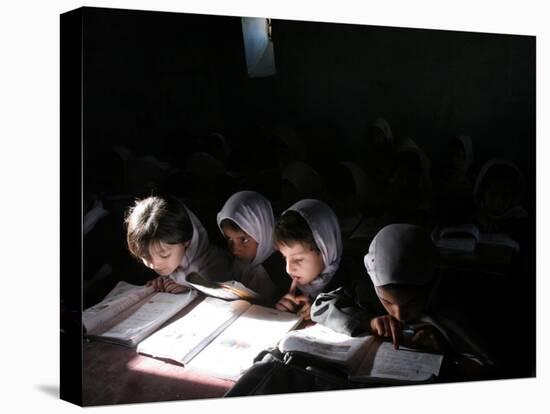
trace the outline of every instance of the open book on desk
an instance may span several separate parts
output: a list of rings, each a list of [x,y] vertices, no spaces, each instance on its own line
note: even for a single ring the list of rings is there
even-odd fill
[[[350,381],[357,382],[400,383],[419,383],[432,381],[439,373],[443,357],[442,355],[419,352],[401,347],[396,351],[391,343],[382,341],[379,337],[374,336],[352,337],[338,333],[320,325],[316,325],[290,332],[279,342],[279,350],[283,353],[304,357],[334,366],[345,373]]]
[[[490,257],[494,256],[503,260],[507,260],[513,255],[519,252],[520,248],[518,243],[512,237],[505,233],[489,233],[481,232],[476,225],[471,223],[447,227],[436,226],[432,231],[431,237],[436,247],[444,253],[451,254],[476,254]]]
[[[302,321],[297,315],[253,304],[242,300],[230,301],[207,297],[184,316],[164,327],[140,343],[137,349],[139,353],[175,362],[212,376],[224,379],[237,380],[253,363],[254,358],[265,348],[276,346],[278,340]]]
[[[121,281],[115,287],[102,301],[84,311],[82,316],[83,324],[86,330],[86,336],[93,339],[120,344],[130,347],[136,346],[139,342],[162,326],[167,321],[193,301],[198,296],[197,292],[191,290],[181,294],[176,294],[157,292],[151,287],[138,286]]]

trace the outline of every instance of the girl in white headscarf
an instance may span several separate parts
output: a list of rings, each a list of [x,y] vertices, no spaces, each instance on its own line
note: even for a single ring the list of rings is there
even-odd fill
[[[160,276],[149,282],[157,291],[176,293],[186,291],[186,276],[196,271],[205,278],[212,281],[221,281],[229,279],[228,269],[230,262],[226,253],[209,243],[208,235],[197,217],[179,200],[175,198],[164,198],[153,196],[138,201],[128,210],[125,222],[127,229],[127,243],[131,254]]]
[[[339,283],[342,277],[339,271],[342,253],[342,243],[340,230],[337,218],[329,206],[318,200],[306,199],[298,202],[287,209],[280,217],[275,226],[274,236],[275,246],[285,258],[287,274],[291,277],[292,283],[289,292],[280,299],[276,306],[279,310],[292,312],[296,312],[305,319],[310,319],[310,304],[320,292],[333,288]]]
[[[228,247],[235,259],[232,268],[231,272],[235,280],[239,281],[262,296],[266,302],[272,303],[277,299],[280,292],[274,280],[281,278],[283,270],[279,265],[279,272],[274,270],[278,267],[272,265],[276,258],[272,258],[274,251],[272,234],[273,235],[274,218],[271,205],[268,199],[255,191],[241,191],[232,195],[227,201],[217,216],[217,224],[228,243]],[[270,271],[277,273],[270,275],[263,265],[265,262]]]
[[[380,230],[374,238],[363,261],[379,303],[372,304],[372,296],[367,297],[365,290],[358,289],[354,292],[337,291],[318,297],[312,308],[312,313],[316,315],[313,320],[343,333],[354,334],[364,331],[383,337],[390,338],[396,348],[401,345],[430,352],[446,353],[451,352],[461,355],[481,365],[491,365],[492,361],[488,354],[471,335],[463,321],[455,314],[445,314],[436,310],[432,303],[437,286],[437,253],[427,232],[419,226],[407,224],[391,224]]]

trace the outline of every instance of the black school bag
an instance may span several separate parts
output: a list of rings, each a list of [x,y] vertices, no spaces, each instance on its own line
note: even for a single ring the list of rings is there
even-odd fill
[[[317,369],[295,357],[291,357],[287,354],[283,354],[275,347],[264,351],[257,356],[253,365],[224,396],[225,397],[290,393],[337,390],[356,388],[358,384],[353,384],[347,381],[343,375],[324,369]]]

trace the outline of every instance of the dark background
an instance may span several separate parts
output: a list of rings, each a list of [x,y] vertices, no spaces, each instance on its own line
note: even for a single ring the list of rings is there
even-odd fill
[[[448,138],[455,133],[472,136],[477,161],[499,156],[515,161],[525,174],[528,183],[534,183],[535,119],[535,37],[522,36],[277,20],[272,20],[277,75],[265,78],[250,78],[246,71],[240,18],[234,17],[96,9],[86,9],[84,50],[85,108],[85,160],[119,143],[140,154],[152,154],[176,164],[185,155],[188,138],[216,131],[222,132],[243,155],[260,147],[268,130],[281,121],[291,123],[311,146],[307,150],[312,163],[319,159],[357,159],[357,150],[361,149],[368,122],[379,116],[386,117],[396,135],[412,137],[437,167]],[[247,159],[241,155],[243,166]]]

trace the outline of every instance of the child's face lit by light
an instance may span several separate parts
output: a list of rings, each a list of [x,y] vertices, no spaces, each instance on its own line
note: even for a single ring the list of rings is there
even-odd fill
[[[252,262],[257,255],[258,242],[245,232],[241,230],[237,230],[228,225],[222,225],[222,230],[227,243],[228,247],[234,257],[244,262]]]
[[[188,247],[190,242],[171,244],[165,243],[161,241],[156,242],[152,242],[149,247],[149,258],[142,258],[142,262],[149,268],[153,270],[158,274],[162,276],[167,276],[175,272],[182,260]]]
[[[388,313],[390,315],[401,322],[405,323],[414,321],[420,317],[426,305],[426,297],[425,292],[421,291],[401,292],[397,294],[384,288],[379,286],[375,290],[380,301]]]
[[[290,277],[297,280],[298,285],[304,285],[309,283],[319,276],[323,272],[325,265],[321,254],[300,243],[297,242],[290,245],[279,244],[277,248],[285,258],[286,264],[286,270]]]

